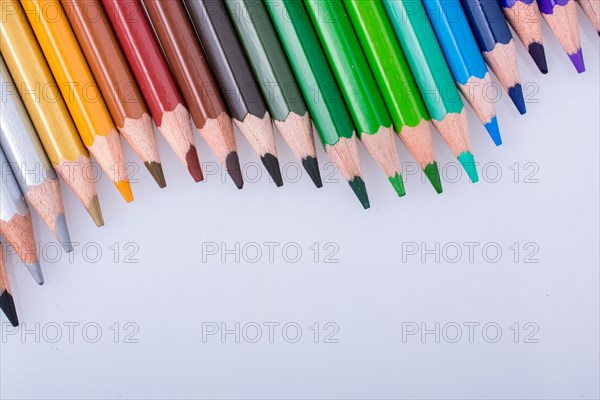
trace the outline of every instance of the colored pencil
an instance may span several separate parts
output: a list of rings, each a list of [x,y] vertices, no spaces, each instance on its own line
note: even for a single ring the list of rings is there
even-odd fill
[[[467,120],[466,111],[433,30],[420,0],[383,0],[383,4],[393,27],[417,84],[433,123],[469,176],[472,182],[478,182],[478,175],[473,154],[471,148]]]
[[[0,28],[0,38],[2,45],[2,54],[48,157],[58,174],[70,186],[98,227],[104,224],[94,180],[88,178],[92,168],[89,155],[81,140],[56,83],[18,0],[3,0],[4,14]]]
[[[460,91],[467,100],[497,146],[503,144],[498,126],[494,103],[485,95],[492,84],[490,75],[460,4],[459,0],[423,0],[423,4],[455,81]]]
[[[116,129],[83,54],[63,10],[59,0],[20,0],[48,63],[66,101],[67,106],[84,143],[104,171],[115,185],[127,203],[133,201],[133,196],[125,167],[119,134]],[[46,10],[56,10],[58,18]]]
[[[99,0],[60,0],[83,52],[86,58],[113,120],[119,131],[142,161],[159,186],[163,189],[166,185],[154,134],[152,119],[136,82],[121,50],[115,35]]]
[[[283,183],[278,159],[271,118],[252,72],[222,0],[184,0],[186,6],[201,44],[230,110],[235,123],[258,155],[276,185],[281,187]]]
[[[404,196],[405,192],[392,126],[392,122],[378,88],[343,5],[340,0],[321,0],[317,2],[310,0],[305,0],[304,3],[326,56],[347,106],[360,140],[388,178],[398,196]]]
[[[297,84],[266,9],[262,0],[225,0],[226,5],[237,33],[261,90],[275,125],[296,157],[301,160],[303,166],[314,183],[318,187],[322,187],[322,183],[315,148],[311,119]]]
[[[596,0],[577,0],[580,6],[598,33],[600,37],[600,1]]]
[[[534,0],[500,0],[505,17],[525,47],[541,72],[545,75],[548,71],[541,29],[541,19],[540,12]]]
[[[167,57],[176,80],[188,105],[192,118],[199,133],[204,139],[218,158],[225,166],[234,183],[240,190],[243,186],[243,181],[232,122],[222,98],[218,90],[214,90],[217,86],[196,36],[185,8],[181,0],[170,1],[146,0],[145,4],[150,18]]]
[[[4,150],[18,184],[27,201],[38,213],[42,219],[67,252],[72,251],[72,246],[65,218],[61,192],[58,177],[45,152],[9,73],[2,56],[0,56],[0,90],[2,110],[0,114],[0,144]]]
[[[328,155],[338,168],[341,174],[347,181],[364,208],[369,208],[369,200],[362,174],[357,145],[357,140],[351,120],[317,37],[301,0],[266,0],[265,4],[280,38],[288,59],[294,72],[320,138]]]
[[[42,285],[44,280],[38,257],[29,208],[19,188],[18,184],[4,153],[0,147],[0,170],[1,174],[0,185],[0,233],[11,245],[19,258],[25,265],[38,284]]]
[[[461,0],[464,11],[485,60],[502,85],[521,114],[526,114],[526,107],[523,95],[516,55],[516,47],[508,26],[497,0]]]
[[[542,15],[560,44],[566,52],[568,56],[578,73],[585,72],[585,65],[580,42],[579,25],[575,0],[538,0],[538,5]]]
[[[377,1],[350,0],[344,2],[347,11],[377,83],[393,122],[394,128],[399,137],[421,167],[438,194],[443,191],[437,161],[436,163],[432,137],[430,119],[401,49],[397,41],[382,4]]]
[[[17,314],[15,305],[14,300],[8,279],[7,273],[4,262],[3,246],[0,242],[0,309],[2,310],[13,327],[15,327],[19,325],[18,315]]]
[[[188,108],[178,87],[148,18],[139,0],[101,0],[104,8],[149,108],[153,118],[159,130],[179,159],[185,165],[195,182],[203,181],[203,176],[196,148]]]

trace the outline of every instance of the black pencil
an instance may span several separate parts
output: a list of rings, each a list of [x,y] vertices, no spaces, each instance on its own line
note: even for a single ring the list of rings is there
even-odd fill
[[[227,11],[222,0],[184,0],[199,39],[205,52],[214,75],[233,117],[234,122],[260,157],[262,162],[277,186],[282,186],[283,182],[278,161],[272,122],[258,85],[253,75]]]

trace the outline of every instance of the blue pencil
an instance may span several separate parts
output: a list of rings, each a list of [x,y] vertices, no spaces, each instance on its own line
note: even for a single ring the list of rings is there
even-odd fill
[[[508,92],[509,96],[521,114],[526,114],[526,109],[520,79],[516,53],[516,46],[503,13],[497,0],[460,0],[469,23],[478,45],[487,63],[502,85]]]
[[[454,79],[458,87],[484,125],[492,139],[497,146],[501,145],[502,141],[498,126],[494,104],[486,94],[491,85],[491,78],[479,49],[460,4],[459,0],[423,0],[424,6],[449,66]]]

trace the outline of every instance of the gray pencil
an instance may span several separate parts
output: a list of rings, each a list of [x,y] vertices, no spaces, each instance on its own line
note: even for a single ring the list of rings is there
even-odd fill
[[[0,143],[20,188],[27,201],[38,213],[67,252],[73,251],[65,218],[60,186],[57,175],[44,150],[15,85],[2,57],[0,55],[0,88],[2,112],[0,114]]]
[[[39,262],[38,257],[29,208],[22,194],[4,153],[0,146],[0,233],[13,248],[20,259],[26,266],[38,284],[43,284],[44,280]]]

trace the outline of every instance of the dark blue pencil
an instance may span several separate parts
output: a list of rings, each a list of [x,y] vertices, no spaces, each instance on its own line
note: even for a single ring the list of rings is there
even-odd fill
[[[505,17],[497,0],[460,0],[463,8],[480,49],[487,63],[502,85],[507,90],[510,97],[520,113],[525,115],[526,109],[521,85],[516,53],[516,47]]]

